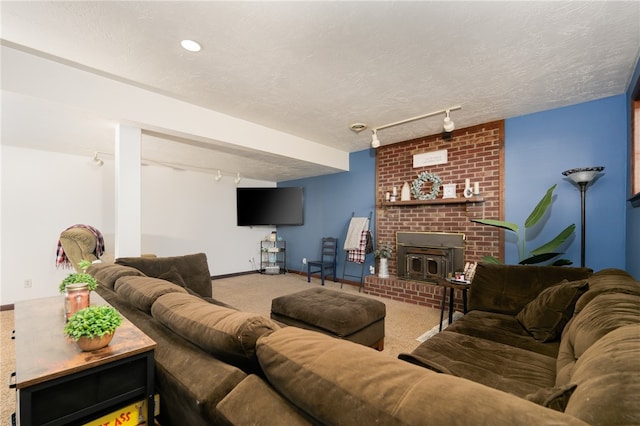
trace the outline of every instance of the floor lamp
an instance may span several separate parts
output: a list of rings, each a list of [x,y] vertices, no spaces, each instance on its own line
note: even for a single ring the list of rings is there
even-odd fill
[[[562,174],[570,179],[579,186],[581,194],[581,267],[585,267],[585,200],[587,185],[605,168],[600,166],[596,167],[577,168],[564,171]]]

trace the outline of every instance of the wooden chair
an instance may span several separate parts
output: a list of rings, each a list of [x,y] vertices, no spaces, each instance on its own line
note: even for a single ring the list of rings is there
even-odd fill
[[[320,272],[322,286],[327,276],[333,276],[333,281],[337,282],[336,271],[338,238],[324,237],[322,240],[321,259],[314,261],[308,261],[307,266],[307,281],[310,282],[312,273],[316,272]],[[320,268],[312,270],[312,268]]]

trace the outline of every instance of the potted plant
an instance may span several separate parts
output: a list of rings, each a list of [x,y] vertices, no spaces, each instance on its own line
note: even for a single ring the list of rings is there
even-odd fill
[[[92,263],[88,261],[82,261],[78,263],[83,272],[70,274],[60,283],[59,288],[60,293],[65,294],[65,308],[66,318],[69,319],[72,314],[90,305],[90,292],[95,290],[98,285],[97,280],[85,271]]]
[[[75,313],[70,317],[63,330],[64,334],[75,341],[83,351],[90,351],[99,349],[108,345],[111,341],[116,330],[122,324],[122,317],[116,309],[108,305],[99,305],[85,308]]]
[[[388,267],[388,260],[392,255],[392,247],[387,244],[380,244],[374,252],[374,256],[380,259],[380,264],[378,275],[381,278],[389,278]]]
[[[531,213],[526,220],[522,232],[522,237],[518,246],[519,258],[519,264],[525,265],[546,262],[562,254],[555,250],[574,234],[575,224],[572,224],[563,229],[554,239],[532,250],[527,254],[526,244],[527,236],[527,230],[535,227],[545,215],[552,202],[553,192],[557,185],[550,187]],[[477,223],[497,227],[511,231],[515,233],[520,237],[520,227],[515,223],[498,220],[486,219],[472,219],[471,221]],[[555,266],[560,266],[573,264],[569,259],[559,259],[552,263]],[[483,261],[489,263],[501,263],[499,260],[491,256],[484,256]]]

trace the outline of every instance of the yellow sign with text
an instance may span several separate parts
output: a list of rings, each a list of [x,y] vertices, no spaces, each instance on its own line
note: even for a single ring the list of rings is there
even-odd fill
[[[145,418],[147,413],[146,400],[143,400],[122,408],[104,416],[85,424],[84,426],[136,426],[146,424]],[[154,395],[154,416],[159,415],[159,395]]]

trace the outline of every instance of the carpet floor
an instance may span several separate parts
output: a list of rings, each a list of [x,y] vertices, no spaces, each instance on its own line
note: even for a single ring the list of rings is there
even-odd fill
[[[213,290],[215,298],[244,311],[258,313],[266,316],[270,315],[271,300],[276,297],[307,289],[313,286],[320,286],[320,280],[313,277],[311,283],[307,283],[306,276],[292,273],[281,275],[269,275],[251,274],[213,280]],[[362,297],[370,297],[384,302],[386,306],[384,355],[394,357],[403,352],[410,352],[421,343],[417,339],[439,323],[440,310],[405,303],[398,301],[370,296],[362,293]],[[1,380],[8,380],[9,376],[15,369],[15,353],[14,342],[11,338],[14,322],[13,311],[1,311],[0,316],[0,426],[10,425],[10,415],[15,412],[16,396],[15,390],[9,388],[6,381],[3,385]],[[340,284],[325,280],[325,287],[332,290],[341,291],[358,294],[358,287],[345,284],[341,290]]]

